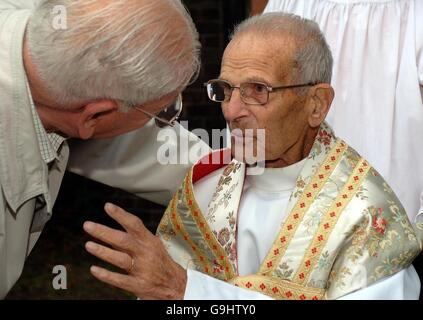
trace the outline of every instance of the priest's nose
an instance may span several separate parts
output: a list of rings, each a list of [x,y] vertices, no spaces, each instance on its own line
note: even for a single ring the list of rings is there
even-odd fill
[[[246,105],[242,100],[239,90],[233,90],[232,94],[229,101],[225,102],[222,103],[222,110],[225,118],[228,123],[229,123],[239,118],[245,117],[249,115],[249,111]]]

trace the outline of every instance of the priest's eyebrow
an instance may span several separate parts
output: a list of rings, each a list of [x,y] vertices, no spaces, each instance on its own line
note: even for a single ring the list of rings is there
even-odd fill
[[[241,83],[254,82],[252,83],[257,82],[262,83],[270,86],[271,84],[271,82],[264,78],[259,76],[250,76],[243,80]],[[218,80],[223,80],[231,84],[231,85],[235,85],[232,82],[227,79],[223,77],[219,76]]]

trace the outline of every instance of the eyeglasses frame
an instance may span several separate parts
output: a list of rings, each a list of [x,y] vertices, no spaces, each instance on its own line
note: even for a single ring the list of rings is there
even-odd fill
[[[174,127],[182,112],[183,106],[182,94],[179,94],[176,99],[176,100],[172,102],[172,104],[176,102],[179,103],[180,107],[178,113],[170,120],[166,120],[145,110],[140,107],[134,107],[134,109],[141,112],[150,117],[155,119],[157,127],[158,126],[163,128],[163,124],[167,126]]]
[[[209,95],[208,96],[211,101],[218,102],[226,102],[230,101],[232,94],[234,89],[239,89],[240,91],[241,100],[245,103],[250,105],[264,105],[268,103],[269,99],[269,94],[276,91],[286,89],[297,88],[316,85],[318,83],[313,83],[311,82],[303,84],[290,85],[284,86],[278,86],[276,87],[270,86],[265,83],[257,81],[257,82],[251,81],[253,82],[245,82],[240,84],[240,86],[232,86],[228,81],[220,79],[212,79],[205,83],[204,82],[204,86],[208,88],[208,86],[212,84],[214,82],[223,82],[229,85],[231,92],[229,96],[222,101],[218,101],[211,99]],[[253,103],[245,102],[243,94],[241,90],[241,86],[244,84],[259,84],[264,86],[267,90],[267,97],[266,102],[262,103]],[[207,92],[208,94],[208,89]]]

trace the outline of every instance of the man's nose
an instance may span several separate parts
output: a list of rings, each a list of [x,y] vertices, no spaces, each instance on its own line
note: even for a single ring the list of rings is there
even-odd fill
[[[241,93],[239,88],[234,88],[231,95],[230,100],[224,103],[223,104],[223,112],[226,120],[229,122],[241,116],[246,115],[247,115],[248,111],[246,108],[246,104],[242,101]]]

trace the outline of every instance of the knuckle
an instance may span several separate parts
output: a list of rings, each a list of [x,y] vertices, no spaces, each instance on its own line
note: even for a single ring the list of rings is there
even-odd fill
[[[129,247],[131,240],[130,236],[126,233],[121,233],[123,234],[119,234],[117,241],[119,245],[126,248],[127,247]]]

